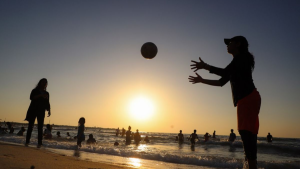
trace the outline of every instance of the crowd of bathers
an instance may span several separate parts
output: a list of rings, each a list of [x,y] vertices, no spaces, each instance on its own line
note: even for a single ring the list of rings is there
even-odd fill
[[[132,140],[133,141],[137,144],[141,142],[142,140],[141,136],[138,129],[137,128],[135,133],[131,131],[131,126],[129,126],[127,132],[123,127],[121,131],[118,126],[116,130],[116,136],[119,136],[124,137],[125,135],[125,140],[126,144],[130,144]],[[84,126],[85,120],[82,116],[79,121],[79,125],[78,130],[78,134],[75,136],[71,136],[69,132],[66,133],[68,139],[75,139],[77,140],[77,144],[80,148],[81,146],[81,142],[85,140],[84,131]],[[15,129],[14,128],[11,122],[4,122],[5,126],[3,128],[0,124],[0,134],[13,134]],[[44,139],[52,139],[52,126],[49,124],[47,124],[43,134]],[[196,132],[197,132],[195,129],[194,131],[190,136],[185,139],[188,141],[190,141],[192,146],[196,144],[196,140],[199,140],[199,138]],[[215,139],[216,139],[216,131],[214,131],[212,136],[207,132],[203,135],[204,139],[204,143],[210,140],[210,138]],[[178,141],[179,144],[184,143],[184,136],[182,132],[182,130],[180,130],[179,134],[175,137],[175,141]],[[236,134],[235,134],[233,129],[231,129],[231,133],[230,133],[227,141],[230,142],[234,142],[236,138]],[[89,139],[85,142],[88,144],[94,144],[96,143],[96,139],[94,138],[93,134],[89,134]],[[17,133],[18,136],[23,136],[23,133],[27,130],[22,126],[18,132]],[[268,132],[267,138],[267,142],[272,142],[273,138],[271,134],[269,133]],[[149,137],[146,135],[143,140],[145,143],[149,143],[150,141]],[[60,131],[57,131],[56,136],[57,134],[57,138],[61,138]],[[113,144],[116,146],[120,144],[117,141]]]

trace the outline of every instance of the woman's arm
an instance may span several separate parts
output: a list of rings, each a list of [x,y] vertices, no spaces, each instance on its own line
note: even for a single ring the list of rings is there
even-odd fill
[[[47,117],[50,117],[51,115],[50,106],[51,108],[50,103],[50,95],[47,91],[48,99],[48,103],[47,107],[48,115]]]
[[[224,68],[220,68],[213,66],[209,65],[206,63],[199,57],[200,62],[197,62],[192,60],[192,62],[195,64],[190,65],[191,67],[191,69],[195,69],[194,72],[195,72],[200,69],[204,69],[209,71],[211,73],[221,76],[226,76],[230,71],[232,67],[232,63],[230,63],[227,67],[223,69]]]
[[[219,80],[214,80],[202,79],[201,83],[202,83],[213,86],[221,86],[221,84]]]
[[[191,81],[193,84],[198,83],[203,83],[208,85],[217,86],[222,86],[221,82],[219,81],[221,80],[212,80],[204,79],[196,73],[197,77],[189,76],[190,83]]]

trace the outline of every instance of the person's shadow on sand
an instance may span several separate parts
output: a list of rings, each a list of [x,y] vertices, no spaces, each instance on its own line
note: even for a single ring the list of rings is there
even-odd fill
[[[80,153],[79,150],[74,150],[74,156],[76,157],[80,157]]]

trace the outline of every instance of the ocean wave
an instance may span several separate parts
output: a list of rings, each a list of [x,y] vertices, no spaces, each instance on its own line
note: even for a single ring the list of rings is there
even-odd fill
[[[128,146],[122,146],[116,147],[108,145],[107,146],[99,145],[91,146],[83,144],[83,147],[79,150],[89,153],[104,154],[125,157],[131,157],[143,159],[174,163],[179,164],[187,164],[192,165],[212,167],[221,168],[241,168],[242,166],[243,160],[234,158],[217,156],[209,155],[188,155],[172,154],[165,151],[136,151],[132,147]],[[44,147],[49,148],[59,149],[74,150],[77,148],[76,144],[76,140],[72,139],[60,138],[62,139],[57,138],[50,140],[43,140]],[[275,168],[273,169],[286,168],[295,169],[300,168],[300,161],[287,161],[283,162],[269,161],[259,161],[258,163],[259,167],[268,168]],[[12,142],[20,144],[24,144],[25,140],[25,137],[6,134],[1,136],[0,140],[8,142]],[[268,149],[272,149],[275,151],[287,149],[291,150],[285,146],[260,143],[258,146],[259,149],[264,148]],[[225,140],[223,141],[209,141],[204,144],[212,145],[219,144],[217,145],[225,144]],[[34,135],[31,140],[32,145],[37,145],[37,139]],[[232,146],[240,146],[243,144],[239,141],[232,143]]]

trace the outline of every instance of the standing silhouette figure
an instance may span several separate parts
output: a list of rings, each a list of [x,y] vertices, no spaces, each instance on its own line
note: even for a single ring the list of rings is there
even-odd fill
[[[199,57],[200,62],[192,61],[191,69],[194,69],[195,72],[200,69],[204,69],[209,71],[211,73],[221,76],[220,80],[212,80],[204,79],[196,73],[196,77],[190,76],[189,75],[189,79],[193,84],[198,83],[203,83],[208,85],[217,86],[221,86],[225,85],[229,80],[231,84],[233,103],[237,108],[238,129],[244,146],[245,161],[247,161],[250,169],[257,169],[257,137],[259,126],[259,120],[258,116],[260,109],[261,103],[261,99],[260,95],[255,86],[253,82],[252,76],[252,72],[255,64],[254,57],[248,50],[249,45],[247,39],[242,36],[236,36],[230,39],[224,39],[224,41],[227,46],[227,52],[233,56],[233,59],[229,65],[225,68],[218,68],[207,64]]]
[[[31,91],[30,98],[31,102],[29,107],[27,113],[25,120],[29,122],[28,125],[27,133],[26,137],[26,141],[25,145],[27,146],[30,142],[31,135],[33,128],[35,120],[36,119],[37,119],[38,125],[38,146],[36,147],[40,147],[42,145],[43,133],[43,129],[45,114],[46,109],[48,112],[48,117],[51,115],[49,98],[51,98],[49,94],[46,90],[48,83],[47,79],[43,78],[38,83],[35,88]]]

